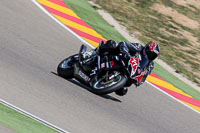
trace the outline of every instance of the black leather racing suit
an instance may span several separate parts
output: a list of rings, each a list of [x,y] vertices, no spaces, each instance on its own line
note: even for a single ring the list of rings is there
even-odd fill
[[[143,55],[146,53],[142,50],[145,48],[141,45],[143,44],[137,43],[132,43],[130,44],[126,42],[120,42],[118,45],[118,47],[120,51],[124,56],[125,58],[129,58],[130,56],[130,52],[131,54],[135,54],[137,53]],[[141,84],[145,81],[147,77],[151,72],[154,67],[154,65],[153,61],[148,60],[150,61],[149,62],[146,67],[145,74],[143,77],[141,82],[136,84],[136,86],[142,85]]]
[[[132,54],[139,54],[144,55],[145,52],[143,52],[144,46],[143,48],[142,44],[138,43],[133,43],[121,42],[113,46],[111,45],[107,45],[102,41],[101,41],[98,47],[95,49],[91,51],[83,53],[87,56],[88,56],[87,58],[91,57],[90,56],[98,54],[99,55],[104,53],[104,51],[110,52],[117,51],[123,54],[124,58],[130,59],[129,58],[131,53]],[[147,77],[151,72],[154,67],[154,65],[153,61],[148,60],[150,61],[149,62],[145,68],[146,68],[145,73],[140,83],[135,84],[136,86],[140,86],[145,81]],[[86,64],[87,65],[89,65],[87,61]]]

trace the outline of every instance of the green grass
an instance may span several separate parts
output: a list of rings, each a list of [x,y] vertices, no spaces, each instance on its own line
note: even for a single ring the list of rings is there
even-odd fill
[[[63,0],[71,9],[78,14],[78,16],[82,18],[86,23],[94,29],[101,35],[105,38],[109,40],[109,39],[113,39],[117,41],[126,41],[126,39],[113,28],[112,25],[108,24],[96,11],[94,8],[92,8],[88,2],[89,1],[83,0]]]
[[[155,68],[153,69],[153,73],[157,74],[160,78],[164,78],[163,79],[177,88],[178,88],[187,94],[191,95],[193,98],[200,101],[200,92],[194,89],[190,86],[183,82],[173,75],[166,70],[162,67],[156,63],[155,64]]]
[[[32,119],[10,108],[2,104],[0,104],[0,124],[18,133],[58,133],[58,132],[48,127],[43,124]]]
[[[193,41],[191,41],[187,38],[186,38],[180,33],[184,33],[183,31],[190,33],[194,37],[196,37],[199,41],[196,43],[200,42],[199,28],[195,29],[190,28],[182,25],[174,21],[172,17],[165,15],[153,10],[152,9],[153,4],[159,4],[167,6],[175,10],[180,14],[185,15],[189,18],[196,21],[196,22],[200,23],[200,10],[192,6],[193,9],[181,6],[176,4],[173,1],[165,0],[110,0],[93,0],[101,6],[115,18],[128,28],[129,32],[133,33],[138,32],[141,34],[137,34],[138,39],[144,43],[148,42],[149,40],[153,40],[160,44],[161,50],[160,58],[164,60],[168,64],[176,64],[171,66],[179,72],[185,75],[192,81],[196,82],[200,87],[200,78],[199,74],[200,68],[194,67],[192,65],[198,66],[200,59],[196,57],[195,61],[190,58],[184,58],[187,53],[183,50],[187,48],[198,53],[199,53],[200,49],[198,44],[193,45]],[[176,56],[182,54],[185,56]],[[192,62],[191,64],[187,63],[188,61]],[[192,57],[192,55],[187,57]]]
[[[169,32],[173,32],[176,33],[175,29],[177,28],[170,24],[167,24],[165,20],[170,18],[166,18],[162,15],[154,12],[152,11],[147,12],[140,9],[142,8],[151,6],[154,0],[148,1],[144,0],[140,3],[135,8],[140,10],[140,13],[139,12],[140,17],[135,17],[133,21],[132,20],[130,25],[134,27],[134,29],[137,29],[142,31],[145,35],[145,37],[143,36],[139,36],[139,39],[143,42],[148,42],[150,37],[154,36],[154,40],[159,40],[158,37],[163,38],[165,38],[158,41],[164,43],[161,47],[162,52],[167,53],[169,54],[166,57],[165,55],[161,56],[161,59],[168,60],[168,63],[173,64],[174,64],[177,69],[177,72],[181,72],[186,70],[182,68],[180,64],[176,63],[172,60],[171,59],[175,58],[179,59],[174,55],[179,55],[183,56],[184,59],[186,57],[182,55],[181,51],[176,51],[171,47],[168,45],[172,46],[176,43],[179,43],[181,45],[187,45],[188,41],[184,39],[186,38],[178,38],[170,36],[165,35],[157,29],[157,26],[163,26],[167,29],[172,31]],[[75,0],[71,1],[67,0],[63,0],[75,13],[106,39],[112,39],[118,41],[118,42],[126,40],[110,25],[100,16],[98,14],[95,9],[91,7],[87,0]],[[181,90],[186,93],[190,95],[194,98],[200,101],[200,92],[197,91],[174,76],[168,72],[163,68],[157,64],[155,64],[155,67],[153,71],[157,75],[173,85]],[[147,13],[154,16],[155,17],[163,18],[164,20],[162,21],[158,21],[154,18],[150,18],[145,16],[146,15],[141,15],[143,12],[143,14]],[[120,13],[117,13],[110,10],[114,16],[120,16],[115,18],[121,21]],[[150,25],[146,24],[145,26],[143,21],[152,21],[156,23],[152,25]],[[141,23],[136,24],[132,23],[134,21],[141,21]],[[102,1],[106,3],[107,2],[106,0],[102,0]],[[120,11],[123,13],[123,7]],[[132,11],[133,10],[128,8],[126,10],[130,10]],[[195,52],[190,53],[195,55]],[[143,26],[142,30],[139,28]],[[121,8],[124,5],[120,5]],[[170,29],[166,28],[170,26]],[[128,17],[132,14],[128,14],[130,15],[126,17]],[[109,9],[106,10],[109,12]],[[126,22],[129,23],[130,21]],[[137,12],[134,13],[137,14]],[[148,33],[151,32],[151,34]],[[132,6],[134,5],[129,5]],[[171,41],[166,41],[169,40]]]
[[[118,41],[118,42],[123,41],[128,41],[114,29],[112,25],[110,25],[103,19],[97,13],[95,9],[91,7],[87,0],[63,0],[71,9],[77,13],[79,17],[80,17],[106,39],[112,39]],[[18,112],[0,103],[0,124],[16,132],[21,133],[58,133],[56,131]],[[190,95],[194,98],[200,101],[200,93],[174,76],[168,72],[162,67],[155,63],[155,67],[153,71],[156,74],[184,92]],[[136,25],[132,25],[136,30],[140,30],[144,32],[145,36],[138,36],[143,42],[147,42],[152,35],[147,32],[151,32],[156,29],[155,25],[156,25],[160,26],[165,25],[163,26],[171,28],[166,28],[170,31],[168,32],[172,32],[176,33],[176,28],[169,24],[165,24],[165,21],[157,22],[154,18],[150,18],[143,16],[138,17],[134,17],[135,21],[141,20],[141,22],[145,20],[152,21],[157,24],[153,25],[148,25],[144,26],[143,22]],[[159,40],[155,35],[155,39],[164,44],[162,47],[162,51],[167,51],[165,52],[171,51],[169,45],[174,45],[175,43],[179,43],[182,45],[186,45],[188,41],[183,38],[178,39],[174,37],[168,36],[163,35],[158,29],[153,34],[165,39]],[[142,11],[141,8],[145,8],[151,5],[153,0],[142,0],[137,7],[141,12],[145,14],[147,12]],[[149,11],[149,14],[165,19],[162,15],[153,13]],[[198,53],[194,51],[185,51],[191,55],[195,55]],[[200,32],[192,31],[198,37],[200,36]],[[178,71],[179,73],[185,70],[179,67]],[[123,22],[123,19],[119,16],[118,20]],[[169,55],[166,60],[170,58],[175,58]],[[145,29],[139,29],[142,25]],[[181,27],[189,31],[190,29],[183,27]],[[168,63],[174,63],[170,59]],[[179,64],[174,64],[178,67],[181,65]],[[166,58],[164,55],[160,58]],[[182,11],[181,8],[183,7],[179,7],[180,11]],[[116,17],[120,14],[116,13]],[[191,14],[191,11],[186,12]],[[165,40],[170,39],[170,42]],[[180,52],[174,54],[181,54]],[[166,2],[165,4],[171,4]],[[192,14],[197,16],[198,14]],[[199,67],[198,65],[193,67]],[[195,9],[199,11],[199,9]]]

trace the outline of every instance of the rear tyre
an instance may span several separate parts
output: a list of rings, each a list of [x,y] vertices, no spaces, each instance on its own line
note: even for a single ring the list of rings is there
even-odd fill
[[[124,75],[120,73],[119,74],[111,79],[106,79],[109,77],[102,76],[104,77],[100,77],[96,76],[93,78],[91,84],[92,82],[91,86],[92,86],[91,92],[96,93],[94,94],[102,95],[114,92],[121,88],[125,85],[127,81],[127,77]]]
[[[58,75],[64,78],[73,78],[74,70],[74,56],[71,56],[65,59],[58,65],[57,70]]]

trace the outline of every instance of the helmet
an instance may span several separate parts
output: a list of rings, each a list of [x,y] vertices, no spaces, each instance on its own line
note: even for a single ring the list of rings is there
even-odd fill
[[[160,53],[160,48],[158,44],[152,41],[151,41],[147,43],[144,48],[144,52],[145,52],[149,60],[153,60],[158,57],[158,56]]]

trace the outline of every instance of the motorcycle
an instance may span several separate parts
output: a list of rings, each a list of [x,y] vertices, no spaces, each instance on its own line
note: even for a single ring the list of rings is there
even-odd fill
[[[92,55],[88,58],[84,58],[86,51],[87,47],[84,45],[82,45],[78,54],[73,55],[65,59],[58,65],[57,70],[58,75],[64,78],[74,78],[84,84],[91,88],[90,91],[98,95],[102,95],[114,92],[119,93],[117,94],[122,93],[119,91],[124,91],[120,88],[129,87],[133,84],[135,84],[140,83],[145,73],[145,67],[146,65],[149,61],[146,57],[139,54],[131,54],[130,58],[126,59],[125,59],[123,55],[113,51],[111,52],[105,52],[102,54],[96,54]],[[123,95],[125,94],[120,94]]]

